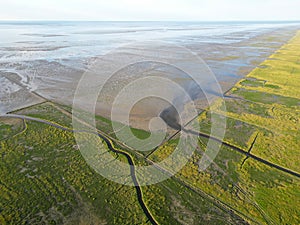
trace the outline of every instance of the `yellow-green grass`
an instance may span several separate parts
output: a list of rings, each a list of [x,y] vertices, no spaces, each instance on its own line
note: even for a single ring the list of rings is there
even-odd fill
[[[258,156],[295,171],[300,172],[300,165],[297,159],[300,158],[300,75],[300,63],[299,65],[300,53],[296,50],[300,48],[300,32],[298,32],[294,38],[263,63],[249,74],[246,78],[236,84],[229,93],[243,98],[246,100],[236,99],[226,99],[225,103],[227,110],[224,110],[224,104],[220,99],[210,108],[214,112],[239,121],[258,127],[259,136],[251,152]],[[231,129],[234,127],[230,127],[226,129]]]
[[[146,222],[146,218],[138,203],[134,187],[124,186],[106,180],[91,169],[84,160],[76,146],[76,143],[72,133],[65,131],[36,122],[27,122],[27,130],[21,135],[16,136],[0,142],[0,150],[2,157],[0,164],[1,171],[0,194],[0,204],[1,208],[0,217],[0,224],[39,224],[43,223],[56,224],[74,224],[74,222],[85,221],[90,224],[117,223],[122,223],[126,220],[131,223]]]
[[[296,98],[300,99],[300,90],[299,86],[300,80],[300,30],[290,41],[266,60],[258,67],[248,74],[246,79],[249,78],[254,78],[263,81],[265,81],[264,85],[257,87],[245,86],[241,83],[245,81],[245,78],[235,86],[242,87],[251,90],[260,91],[283,96]]]
[[[298,32],[292,40],[291,40],[257,68],[250,72],[247,77],[236,84],[229,93],[233,96],[244,98],[246,100],[238,99],[226,99],[225,102],[227,110],[224,110],[224,102],[218,100],[210,109],[214,112],[235,120],[255,126],[258,136],[250,153],[279,165],[295,171],[300,172],[300,166],[299,162],[300,154],[300,53],[300,32]],[[281,180],[284,176],[289,177],[280,172],[269,168],[261,163],[248,159],[244,165],[239,176],[243,183],[248,183],[254,198],[257,203],[275,223],[284,224],[296,224],[300,222],[299,213],[299,194],[300,190],[298,178],[288,178],[282,184]],[[227,129],[234,129],[234,127],[227,127]],[[203,116],[198,119],[203,120]],[[240,135],[237,130],[236,135]]]
[[[211,125],[209,114],[213,113],[227,118],[227,126],[224,141],[247,151],[253,143],[251,153],[264,159],[300,173],[300,166],[299,162],[300,154],[300,67],[299,63],[300,31],[296,36],[246,77],[236,84],[229,92],[230,96],[238,98],[226,98],[225,101],[219,99],[205,112],[198,117],[201,126],[200,131],[209,135]],[[299,200],[300,186],[299,178],[293,177],[250,158],[245,161],[245,156],[227,147],[223,146],[217,157],[206,171],[199,171],[198,164],[202,154],[202,150],[197,150],[193,157],[185,167],[176,176],[194,188],[199,189],[230,206],[239,212],[252,224],[258,223],[263,224],[300,224]],[[149,158],[155,161],[160,161],[169,155],[174,149],[176,145],[176,140],[165,144],[159,148]],[[199,149],[206,150],[207,138],[199,138]],[[251,221],[251,217],[256,221]]]
[[[202,155],[198,150],[191,159],[176,176],[176,177],[195,189],[203,191],[225,205],[232,208],[238,212],[251,224],[269,224],[272,222],[276,224],[296,224],[300,221],[298,208],[299,203],[295,199],[300,190],[299,186],[300,184],[299,180],[292,177],[258,162],[248,159],[243,166],[241,166],[245,157],[242,155],[226,147],[222,147],[214,162],[204,171],[199,171],[199,161]],[[150,156],[154,160],[165,158],[165,152],[173,152],[174,146],[167,144]],[[200,139],[199,147],[205,145],[206,139]],[[268,207],[271,203],[275,206]]]
[[[246,157],[227,147],[223,146],[212,164],[204,171],[199,171],[199,162],[203,153],[201,150],[197,150],[189,161],[176,176],[179,179],[188,185],[196,189],[199,189],[218,201],[237,211],[241,216],[251,224],[272,224],[298,224],[300,220],[299,215],[299,200],[296,199],[300,192],[300,181],[296,178],[256,161],[252,159],[247,159],[243,165],[244,158]],[[160,161],[169,155],[176,148],[176,142],[171,143],[167,143],[152,154],[149,158],[154,161]],[[203,150],[206,146],[207,138],[199,138],[199,147]]]
[[[81,155],[72,133],[38,122],[26,121],[27,129],[11,133],[7,139],[0,141],[0,167],[1,171],[0,178],[0,224],[115,224],[150,224],[139,203],[135,188],[130,186],[126,186],[112,182],[98,174],[90,167]],[[232,224],[240,224],[243,220],[235,214],[227,211],[172,179],[155,185],[141,187],[143,199],[147,207],[159,224],[197,224],[199,220],[209,224]],[[41,104],[14,113],[29,115],[33,117],[41,118],[54,124],[68,127],[71,119],[51,104]],[[13,129],[15,124],[19,126],[21,119],[0,119],[1,128],[6,131]],[[149,164],[142,158],[132,155],[133,160],[135,165],[145,165]],[[82,134],[86,142],[94,141],[98,137],[92,134]],[[128,163],[125,157],[118,155],[116,159]],[[128,174],[126,178],[130,184],[131,178],[128,165]],[[104,145],[106,154],[114,154]]]
[[[21,123],[23,122],[17,119],[7,118],[3,118],[1,119],[0,120],[0,141],[3,140],[8,139],[8,138],[18,134],[21,132],[25,129],[24,124],[25,123]]]

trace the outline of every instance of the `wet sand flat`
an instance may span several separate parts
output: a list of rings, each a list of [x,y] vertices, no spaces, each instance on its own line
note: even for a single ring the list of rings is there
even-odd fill
[[[108,46],[113,50],[113,43],[117,47],[120,42],[116,41],[117,32],[111,32],[110,36],[105,37],[93,36],[94,40],[89,40],[85,34],[100,35],[94,31],[74,32],[67,33],[62,30],[60,32],[38,35],[20,34],[21,38],[10,43],[3,44],[0,48],[0,81],[3,88],[0,93],[1,114],[30,105],[38,103],[42,100],[31,92],[33,91],[47,99],[72,106],[74,92],[82,75],[92,62],[102,57],[107,51],[103,50]],[[246,25],[238,27],[232,26],[232,32],[215,35],[211,32],[223,29],[217,26],[213,28],[199,25],[198,30],[184,27],[176,31],[174,27],[167,32],[162,40],[172,42],[191,50],[203,59],[211,69],[221,86],[224,93],[250,71],[257,66],[294,35],[299,26],[293,24],[289,26],[282,26],[250,27]],[[143,71],[143,68],[135,71],[124,70],[120,80],[116,80],[107,86],[104,95],[99,98],[95,113],[109,118],[110,112],[111,97],[115,95],[113,87],[130,73],[131,77],[145,76],[151,74],[164,77],[172,75],[172,79],[177,80],[182,78],[180,73],[175,73],[167,68],[155,68],[151,71],[146,65],[147,71]],[[133,109],[130,119],[131,125],[147,130],[149,120],[169,105],[157,100],[148,101],[138,103]],[[126,42],[126,38],[131,41],[138,40],[145,40],[150,31],[149,38],[156,37],[159,28],[143,30],[139,28],[138,34],[133,36],[132,32],[121,41]],[[69,38],[73,36],[82,37],[82,42],[75,43]],[[205,107],[206,99],[198,99],[199,108]],[[106,62],[108,66],[117,62],[117,57]],[[94,52],[88,50],[94,46]],[[86,53],[82,51],[88,49]],[[15,79],[16,75],[20,79]],[[0,32],[5,31],[1,28]]]

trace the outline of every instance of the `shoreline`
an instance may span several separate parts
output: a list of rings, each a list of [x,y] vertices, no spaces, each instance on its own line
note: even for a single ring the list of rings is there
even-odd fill
[[[42,86],[36,85],[38,88],[33,92],[28,92],[33,96],[35,92],[40,96],[44,96],[43,99],[59,103],[59,104],[72,105],[72,99],[68,98],[72,96],[73,88],[77,81],[80,77],[82,72],[78,70],[71,69],[73,78],[76,78],[70,83],[69,77],[66,81],[58,83],[58,86],[51,85],[47,87],[47,83],[40,83]],[[152,118],[156,114],[157,116],[157,110],[154,110],[153,113],[149,113],[152,106],[150,105],[147,110],[147,106],[145,104],[136,111],[140,113],[138,113],[131,119],[133,119],[132,123],[133,127],[140,129],[147,130],[148,124],[148,118]],[[235,84],[235,83],[247,76],[246,72],[247,70],[243,69],[242,75],[240,75],[236,78],[230,79],[226,81],[221,81],[221,84],[224,91],[224,96]],[[246,43],[238,43],[238,46],[246,45],[251,46],[251,44],[245,44],[252,39],[253,44],[258,43],[256,39],[266,39],[271,38],[274,33],[275,32],[275,38],[278,31],[267,31],[266,32],[248,40],[246,40]],[[108,110],[100,106],[100,108],[96,109],[96,115],[104,116],[104,117],[109,119],[110,113],[104,111]],[[261,62],[253,65],[248,66],[253,69],[259,66],[263,61],[269,57],[269,55],[264,57],[255,57],[257,62]],[[225,66],[224,61],[222,61],[218,62],[217,58],[219,57],[223,58],[222,54],[214,59],[220,64],[220,63]],[[20,110],[25,107],[15,107],[16,108],[6,113],[13,111]],[[224,46],[227,48],[232,49],[233,45],[229,44]],[[238,61],[241,59],[233,57],[233,59],[228,61]],[[27,103],[25,108],[35,105],[33,104]],[[51,62],[48,66],[46,61],[46,69],[47,67],[51,68]],[[204,54],[203,58],[211,58],[209,55],[205,56]],[[16,104],[18,104],[18,97],[16,97]],[[283,42],[281,46],[285,44],[287,42]],[[145,118],[145,113],[149,114]],[[242,65],[239,70],[240,70],[244,67]],[[197,47],[202,49],[201,45]],[[215,68],[217,72],[220,69]],[[210,45],[207,44],[208,50]],[[195,52],[199,52],[197,48]],[[40,62],[36,62],[38,66]],[[201,108],[205,108],[205,106],[201,106]],[[20,86],[20,84],[13,82]],[[162,112],[163,108],[159,111]],[[277,47],[275,51],[279,49]],[[49,71],[51,75],[51,70],[49,70]],[[292,30],[288,29],[290,32]],[[62,66],[61,69],[64,70]],[[37,102],[38,104],[42,102]],[[37,82],[44,81],[42,80]],[[218,47],[214,49],[218,49]],[[206,101],[204,98],[204,102]],[[60,69],[60,67],[57,68]],[[40,99],[40,97],[37,98]]]

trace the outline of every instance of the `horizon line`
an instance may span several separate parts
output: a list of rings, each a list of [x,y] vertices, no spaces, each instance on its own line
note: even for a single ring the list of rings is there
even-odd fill
[[[300,20],[78,20],[74,19],[60,20],[52,19],[40,20],[36,20],[18,19],[0,19],[0,22],[300,22]]]

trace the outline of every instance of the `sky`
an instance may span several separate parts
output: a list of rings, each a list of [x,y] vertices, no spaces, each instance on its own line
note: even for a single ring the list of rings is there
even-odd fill
[[[0,0],[0,20],[70,20],[107,21],[265,21],[300,20],[300,0]]]

